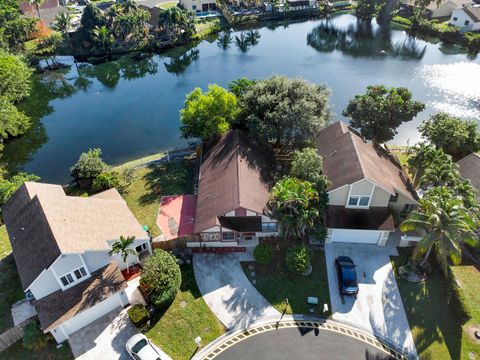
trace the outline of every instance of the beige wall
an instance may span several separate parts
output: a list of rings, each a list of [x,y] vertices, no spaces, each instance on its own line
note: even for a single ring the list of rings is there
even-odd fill
[[[406,204],[416,204],[416,202],[408,198],[402,194],[399,194],[398,199],[396,202],[390,202],[389,205],[392,209],[398,212],[401,212]]]
[[[344,186],[339,188],[338,188],[328,193],[329,199],[329,204],[332,205],[336,205],[345,206],[348,194],[349,188],[349,186]]]
[[[369,181],[365,179],[363,179],[351,185],[351,195],[363,195],[370,196],[372,190],[375,185]]]
[[[390,195],[391,197],[390,193],[379,187],[376,187],[373,194],[370,205],[371,206],[387,207],[389,203]]]

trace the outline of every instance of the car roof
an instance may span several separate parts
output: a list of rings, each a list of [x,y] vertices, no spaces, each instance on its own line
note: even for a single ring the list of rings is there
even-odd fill
[[[161,359],[160,356],[160,354],[154,349],[150,343],[148,343],[148,345],[144,347],[140,350],[138,354],[142,360],[154,360]]]
[[[138,342],[143,339],[147,339],[146,338],[143,334],[137,334],[133,336],[127,341],[127,345],[131,348]]]

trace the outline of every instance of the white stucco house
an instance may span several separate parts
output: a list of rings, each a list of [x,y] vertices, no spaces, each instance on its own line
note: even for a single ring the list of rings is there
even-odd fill
[[[21,283],[28,299],[33,302],[43,331],[50,332],[58,343],[68,339],[70,335],[117,307],[129,305],[125,291],[127,284],[121,272],[126,266],[118,255],[110,256],[109,252],[113,243],[121,236],[134,236],[135,240],[131,247],[137,250],[137,255],[130,255],[127,261],[129,266],[140,262],[142,258],[151,254],[150,238],[128,208],[127,204],[115,188],[87,198],[67,196],[61,186],[26,181],[15,193],[2,209]]]
[[[375,149],[371,144],[367,144],[359,134],[343,122],[339,121],[328,126],[321,131],[316,140],[317,151],[323,157],[323,171],[330,182],[328,189],[329,203],[326,220],[326,226],[328,230],[327,242],[343,242],[385,245],[390,233],[395,231],[393,212],[403,215],[408,214],[418,203],[418,197],[406,173],[401,166],[388,151]]]
[[[216,2],[213,0],[180,0],[179,3],[181,6],[187,10],[192,11],[196,13],[201,12],[211,11],[215,11],[217,9]]]
[[[450,18],[454,10],[473,4],[473,0],[443,0],[439,2],[434,0],[425,8],[425,15],[433,19]],[[402,0],[401,3],[412,7],[416,6],[414,0]]]
[[[449,24],[453,25],[459,28],[463,32],[476,31],[480,31],[480,5],[473,6],[469,6],[454,10],[452,14],[450,19]]]

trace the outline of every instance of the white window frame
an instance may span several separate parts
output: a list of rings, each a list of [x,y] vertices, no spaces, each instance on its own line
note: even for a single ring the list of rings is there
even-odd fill
[[[86,266],[87,265],[83,265],[59,276],[59,275],[56,274],[52,267],[52,270],[57,279],[58,282],[63,290],[65,290],[83,281],[91,276],[91,275]],[[66,285],[63,283],[62,278],[65,277],[68,281],[68,276],[69,276],[74,280]],[[75,273],[76,271],[80,271],[80,274],[84,275],[79,278],[78,279]],[[85,273],[85,275],[82,274],[81,269],[83,269]]]
[[[372,189],[370,193],[371,194],[352,194],[352,191],[353,185],[357,183],[352,183],[349,187],[349,189],[346,203],[345,207],[347,208],[368,209],[370,206],[376,186],[376,184],[368,180],[372,185]],[[368,198],[368,204],[366,205],[360,205],[360,200],[363,198]],[[349,200],[353,198],[357,198],[356,204],[355,205],[351,205]],[[360,181],[364,180],[363,178],[362,180],[358,180]]]

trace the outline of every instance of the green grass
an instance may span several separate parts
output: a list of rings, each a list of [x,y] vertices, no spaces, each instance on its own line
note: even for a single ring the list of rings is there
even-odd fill
[[[161,232],[156,223],[160,201],[162,196],[168,195],[189,194],[193,194],[194,177],[196,166],[196,159],[185,159],[166,163],[150,165],[147,167],[142,167],[135,170],[135,179],[122,195],[126,201],[130,209],[140,223],[148,226],[153,236],[158,236]]]
[[[23,348],[21,340],[10,347],[0,353],[0,360],[47,360],[67,360],[74,359],[67,342],[66,341],[60,349],[56,349],[56,345],[53,341],[49,342],[46,348],[39,350],[34,352]]]
[[[189,360],[196,350],[194,339],[199,335],[202,339],[202,345],[205,345],[224,333],[224,327],[210,310],[204,301],[198,289],[195,279],[192,265],[182,265],[182,284],[180,290],[171,306],[163,313],[158,321],[153,321],[154,325],[145,334],[158,346],[168,354],[175,360]]]
[[[13,257],[11,253],[11,248],[5,226],[4,225],[0,227],[0,249],[1,253],[0,272],[0,334],[13,326],[13,320],[11,314],[11,305],[24,297],[23,291]]]
[[[162,9],[167,9],[173,7],[174,7],[179,3],[176,1],[167,1],[169,2],[162,3],[157,6]]]
[[[195,25],[196,31],[198,36],[205,36],[209,34],[217,31],[220,27],[220,19],[218,18],[213,18],[209,19],[204,19],[197,21]]]
[[[478,359],[480,355],[480,346],[474,344],[463,330],[460,317],[455,308],[449,304],[451,292],[448,282],[444,278],[439,268],[423,283],[409,283],[397,277],[397,281],[417,349],[420,359],[431,360],[460,359],[469,359],[468,354],[471,350],[476,353]],[[395,269],[399,266],[405,264],[412,251],[408,249],[399,249],[400,256],[391,258],[392,264]],[[478,282],[478,274],[477,279],[471,278],[469,282]]]
[[[288,271],[283,260],[283,256],[277,253],[273,265],[261,265],[256,263],[242,262],[243,269],[250,281],[253,280],[248,269],[248,265],[252,264],[255,266],[256,280],[255,288],[265,297],[267,301],[279,311],[282,312],[286,309],[286,314],[312,314],[328,316],[331,313],[323,313],[323,304],[327,302],[330,310],[330,300],[325,260],[324,251],[312,251],[311,259],[313,270],[311,275],[305,276],[293,274]],[[307,296],[316,296],[319,300],[319,305],[313,306],[307,304]],[[316,311],[313,314],[309,311],[310,307]],[[285,299],[288,298],[288,307]]]

